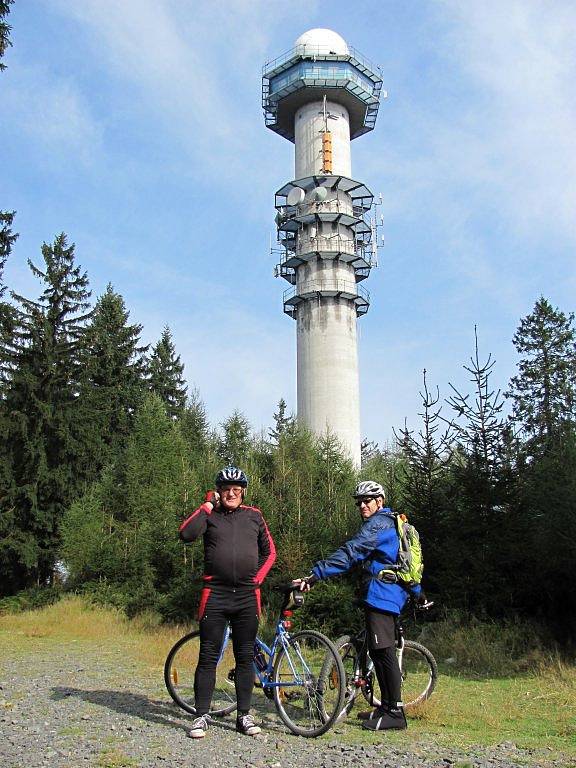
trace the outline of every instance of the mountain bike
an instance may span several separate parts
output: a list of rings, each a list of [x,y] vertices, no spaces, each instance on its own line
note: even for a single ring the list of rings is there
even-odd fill
[[[438,675],[437,663],[431,651],[417,642],[405,639],[400,616],[396,625],[396,651],[402,679],[402,699],[404,708],[408,710],[430,698],[436,686]],[[346,686],[344,706],[339,715],[338,720],[348,715],[353,707],[356,699],[360,693],[371,707],[378,707],[381,703],[375,675],[373,662],[369,655],[366,628],[353,635],[345,635],[337,639],[334,643],[342,659],[346,675]],[[432,606],[432,601],[420,606],[415,605],[416,610],[426,610]]]
[[[284,595],[272,642],[270,646],[257,636],[254,647],[254,669],[257,687],[261,687],[265,696],[273,701],[279,716],[285,725],[295,734],[306,737],[317,737],[328,731],[338,718],[344,705],[346,677],[342,660],[334,645],[325,635],[313,630],[304,630],[290,634],[292,612],[303,604],[304,595],[292,586],[278,588]],[[195,714],[194,699],[194,675],[200,647],[200,632],[194,631],[181,638],[168,653],[164,668],[164,679],[168,692],[176,704],[189,713]],[[216,684],[209,717],[222,717],[236,710],[234,681],[235,663],[232,650],[231,631],[229,625],[225,631],[216,673]]]

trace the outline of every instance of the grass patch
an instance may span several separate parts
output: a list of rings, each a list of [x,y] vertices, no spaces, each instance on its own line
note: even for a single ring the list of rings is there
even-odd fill
[[[98,755],[96,762],[97,768],[132,768],[139,765],[137,760],[126,755],[118,749],[113,749],[109,750],[105,750]]]
[[[104,649],[107,643],[111,651],[128,646],[133,647],[136,658],[155,666],[176,640],[189,630],[190,626],[158,626],[157,616],[144,614],[130,621],[122,610],[93,604],[78,596],[69,596],[56,603],[38,610],[31,610],[0,616],[0,648],[23,649],[34,644],[27,641],[42,640],[49,643],[80,642],[96,645]]]

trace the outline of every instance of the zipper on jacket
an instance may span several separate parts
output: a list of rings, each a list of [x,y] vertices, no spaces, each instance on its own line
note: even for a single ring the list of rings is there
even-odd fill
[[[234,510],[231,516],[232,530],[232,566],[233,585],[237,587],[237,577],[236,573],[237,569],[236,546],[236,532],[237,514],[237,510]]]

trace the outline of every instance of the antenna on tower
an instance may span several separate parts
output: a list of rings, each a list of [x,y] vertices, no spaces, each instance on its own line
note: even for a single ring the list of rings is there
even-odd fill
[[[379,193],[378,198],[373,204],[374,210],[373,216],[370,217],[372,256],[371,254],[372,267],[378,267],[379,260],[378,258],[380,248],[384,247],[384,234],[379,231],[384,228],[384,218],[382,214],[378,215],[377,209],[383,205],[383,200],[382,193]]]
[[[320,132],[322,135],[322,148],[321,152],[322,156],[322,164],[321,173],[328,174],[332,174],[333,169],[332,156],[332,135],[328,127],[328,119],[338,120],[338,116],[330,113],[327,108],[327,97],[324,93],[321,113],[323,120],[323,128]]]

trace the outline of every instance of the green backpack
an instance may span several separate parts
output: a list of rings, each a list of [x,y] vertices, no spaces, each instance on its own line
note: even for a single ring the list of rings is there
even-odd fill
[[[422,551],[419,534],[415,527],[409,523],[406,516],[400,513],[395,513],[395,523],[399,539],[399,553],[396,565],[382,570],[378,573],[378,578],[383,581],[397,583],[407,589],[421,583],[424,566]]]

